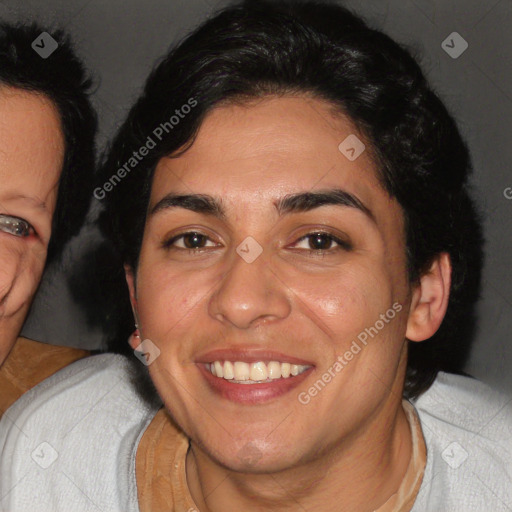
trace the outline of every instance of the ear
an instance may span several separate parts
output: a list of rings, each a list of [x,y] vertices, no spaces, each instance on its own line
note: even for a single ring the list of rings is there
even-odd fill
[[[134,317],[138,330],[140,330],[140,324],[138,318],[138,314],[136,294],[135,277],[134,272],[132,267],[126,264],[124,266],[126,280],[129,290],[130,301]],[[132,346],[135,344],[134,336],[132,335],[130,338],[130,345],[134,348],[136,347]]]
[[[418,342],[430,338],[439,328],[446,313],[448,305],[452,271],[450,258],[447,253],[440,253],[433,262],[428,272],[421,276],[419,285],[413,291],[406,332],[406,338],[412,341]]]

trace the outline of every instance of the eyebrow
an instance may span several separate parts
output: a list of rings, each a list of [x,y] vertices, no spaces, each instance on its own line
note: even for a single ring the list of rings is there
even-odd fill
[[[289,194],[273,202],[279,216],[295,213],[310,211],[325,205],[331,205],[354,208],[360,211],[376,225],[376,219],[372,212],[362,201],[352,194],[344,190],[335,188],[310,192],[304,192],[293,194]],[[174,208],[183,208],[194,212],[212,216],[224,221],[228,219],[221,199],[207,194],[180,194],[170,193],[163,198],[151,209],[150,216],[167,209]]]

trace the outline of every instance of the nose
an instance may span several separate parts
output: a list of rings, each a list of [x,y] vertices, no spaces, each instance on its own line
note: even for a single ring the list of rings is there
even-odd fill
[[[264,322],[277,321],[285,318],[290,314],[291,305],[289,290],[285,284],[277,277],[276,270],[272,269],[263,253],[255,260],[250,263],[234,252],[231,259],[230,265],[218,288],[211,298],[209,305],[209,314],[218,320],[229,323],[240,329],[248,329]]]

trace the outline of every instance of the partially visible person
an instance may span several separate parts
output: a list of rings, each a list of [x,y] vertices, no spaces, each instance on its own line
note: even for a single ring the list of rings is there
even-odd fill
[[[86,351],[36,342],[19,336],[45,268],[58,262],[65,244],[78,233],[85,220],[92,196],[92,180],[95,162],[95,139],[97,119],[89,99],[90,81],[68,38],[61,30],[51,33],[59,46],[48,58],[42,58],[31,46],[47,30],[35,24],[29,26],[1,23],[0,28],[0,335],[0,415],[22,393],[63,366],[86,355]]]

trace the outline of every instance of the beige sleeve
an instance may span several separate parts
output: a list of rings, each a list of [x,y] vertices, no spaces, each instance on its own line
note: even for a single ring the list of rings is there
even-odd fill
[[[89,355],[89,351],[67,347],[62,347],[34,341],[21,337],[16,342],[8,357],[0,369],[0,416],[24,393],[46,378],[73,362]]]

